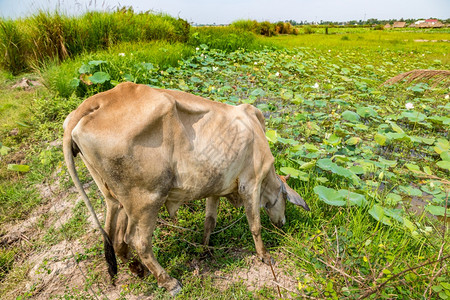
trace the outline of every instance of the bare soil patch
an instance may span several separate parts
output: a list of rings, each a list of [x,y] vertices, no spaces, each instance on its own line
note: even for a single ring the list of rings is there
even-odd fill
[[[42,241],[50,228],[57,230],[69,221],[73,215],[73,209],[81,199],[74,188],[63,190],[60,183],[62,179],[57,173],[48,180],[49,184],[45,183],[35,186],[44,200],[44,204],[38,207],[23,220],[14,223],[6,224],[2,230],[3,236],[0,237],[0,247],[15,247],[21,249],[21,253],[17,255],[15,259],[14,268],[24,267],[26,271],[25,277],[6,293],[1,293],[5,299],[14,299],[18,296],[26,295],[32,299],[46,299],[62,297],[68,295],[80,298],[95,298],[94,294],[103,299],[117,299],[124,296],[128,299],[153,299],[152,295],[144,294],[140,291],[129,291],[131,284],[136,283],[147,284],[142,280],[133,276],[123,264],[119,266],[120,270],[114,286],[110,283],[105,262],[102,253],[89,254],[90,249],[95,249],[101,239],[99,234],[90,225],[81,238],[72,241],[64,240],[50,246]],[[283,262],[287,258],[281,253],[271,253],[277,263],[273,266],[277,279],[276,283],[270,267],[263,263],[252,253],[240,249],[228,254],[237,260],[244,259],[244,266],[226,271],[211,268],[206,261],[193,261],[189,266],[193,276],[201,276],[213,278],[213,284],[220,290],[226,291],[234,284],[242,284],[250,291],[256,291],[265,287],[276,291],[278,285],[284,298],[291,298],[296,292],[298,274],[288,274]],[[98,211],[99,218],[103,217],[102,212]],[[85,185],[85,189],[89,187],[90,183]],[[0,292],[3,287],[0,282]]]

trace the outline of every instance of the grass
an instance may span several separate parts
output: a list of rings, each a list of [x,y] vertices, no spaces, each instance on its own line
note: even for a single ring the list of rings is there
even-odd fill
[[[433,88],[425,83],[379,88],[382,82],[400,73],[414,69],[448,69],[449,64],[444,43],[423,44],[412,41],[425,33],[352,29],[346,33],[330,27],[328,36],[315,29],[316,33],[267,38],[251,36],[247,45],[246,35],[234,29],[201,29],[194,29],[189,43],[159,41],[118,43],[108,48],[60,61],[45,62],[40,72],[50,92],[26,92],[8,89],[19,78],[5,73],[0,88],[8,106],[2,116],[3,134],[0,141],[12,151],[0,157],[0,224],[6,225],[24,218],[36,207],[49,200],[41,197],[34,188],[36,184],[60,182],[56,197],[65,197],[71,185],[64,170],[55,175],[62,165],[61,148],[49,146],[49,142],[60,139],[64,117],[89,95],[126,80],[182,90],[230,104],[250,103],[260,108],[266,116],[270,145],[276,160],[276,168],[280,173],[297,171],[289,182],[306,200],[312,211],[307,214],[289,203],[286,210],[287,224],[282,230],[273,226],[264,212],[262,218],[264,243],[277,258],[277,263],[296,283],[292,296],[324,299],[391,298],[444,298],[447,294],[447,261],[439,261],[449,254],[447,230],[443,224],[425,214],[417,216],[405,210],[413,194],[427,190],[433,197],[425,200],[442,208],[445,203],[445,185],[429,178],[421,178],[405,166],[412,163],[424,171],[427,166],[433,175],[445,179],[449,172],[436,164],[443,160],[435,148],[444,146],[447,132],[448,90],[441,87]],[[247,258],[256,250],[242,208],[236,209],[222,199],[219,211],[217,230],[236,222],[232,227],[211,236],[212,248],[205,250],[201,245],[205,202],[200,200],[181,206],[176,220],[171,220],[165,210],[160,211],[160,222],[154,234],[154,251],[159,261],[171,275],[181,280],[184,286],[180,299],[205,298],[276,299],[279,293],[269,279],[266,287],[250,292],[246,281],[231,280],[233,274],[244,271],[254,263]],[[0,296],[39,297],[40,290],[30,282],[31,289],[21,288],[27,280],[28,266],[17,257],[16,253],[40,253],[64,239],[84,242],[85,250],[75,254],[76,261],[83,261],[87,277],[81,286],[71,286],[70,277],[60,281],[65,290],[55,297],[70,299],[92,297],[90,286],[100,295],[108,281],[104,269],[102,246],[97,235],[84,235],[90,226],[83,204],[79,203],[70,213],[71,217],[57,229],[46,214],[38,224],[43,238],[26,246],[18,243],[0,249]],[[129,278],[125,267],[121,266],[120,274],[126,279],[119,284],[120,299],[137,294],[168,300],[168,294],[158,287],[153,276],[143,279]],[[318,185],[335,190],[344,189],[362,196],[368,203],[363,206],[338,206],[327,204],[315,190]],[[81,75],[107,72],[111,79],[88,87],[73,84]],[[388,214],[399,205],[402,212],[400,221],[392,217],[375,215],[372,210],[375,204]],[[25,174],[8,171],[5,166],[14,161],[29,165],[32,170]],[[96,188],[91,187],[90,196],[98,212],[104,211]],[[16,127],[17,121],[29,123],[29,128],[12,137],[9,132]],[[341,169],[321,168],[319,160],[329,158]],[[342,173],[342,168],[358,172],[356,183]],[[447,32],[432,32],[427,39],[445,39]],[[91,181],[86,170],[79,168],[83,182]],[[254,47],[261,42],[275,44],[277,48]],[[404,108],[406,103],[414,104],[414,115]],[[433,143],[424,142],[410,137],[431,138]],[[379,136],[387,137],[385,146],[378,140]],[[421,121],[414,119],[421,114],[427,117]],[[49,259],[45,270],[53,268]],[[399,196],[405,204],[394,202]],[[284,298],[291,293],[282,289]],[[173,224],[190,230],[174,228]]]
[[[0,20],[0,53],[2,53],[2,57],[0,61],[0,65],[3,69],[10,70],[12,73],[17,74],[27,69],[27,59],[25,54],[24,47],[26,50],[27,45],[25,40],[19,29],[20,23],[9,20]]]
[[[189,42],[192,46],[206,45],[210,48],[223,50],[228,52],[235,51],[239,49],[246,49],[251,50],[262,47],[256,40],[256,36],[252,32],[248,32],[241,29],[230,26],[231,27],[199,27],[191,29],[191,36]]]
[[[447,50],[448,46],[447,42],[438,42],[443,40],[450,40],[450,34],[448,30],[432,31],[431,32],[425,31],[377,31],[366,28],[330,28],[328,36],[324,34],[324,29],[314,29],[316,34],[302,34],[295,36],[277,36],[270,38],[258,37],[264,41],[268,39],[272,44],[282,47],[287,47],[292,49],[298,47],[310,47],[329,50],[338,49],[369,49],[382,55],[385,50],[393,50],[406,53],[409,51],[411,54],[422,53],[426,59],[431,60],[439,59],[443,64],[448,66],[450,63],[450,57]],[[415,42],[415,40],[436,40],[437,42]]]
[[[31,80],[37,80],[38,76],[35,74],[22,74],[22,76],[16,77],[6,72],[0,71],[0,88],[2,91],[2,96],[0,99],[0,118],[2,121],[0,125],[0,142],[8,135],[10,131],[16,129],[25,131],[29,128],[26,127],[32,115],[32,111],[30,107],[35,98],[39,97],[46,92],[41,88],[25,90],[21,88],[12,89],[12,85],[23,77],[25,77]]]
[[[180,43],[172,43],[161,41],[153,41],[155,42],[129,43],[121,43],[108,49],[89,54],[69,60],[60,66],[57,62],[49,63],[42,71],[42,75],[45,85],[52,91],[63,97],[67,98],[75,92],[77,95],[82,96],[102,91],[97,85],[86,85],[78,79],[83,75],[89,76],[98,71],[106,72],[118,81],[133,81],[139,83],[145,81],[151,83],[152,77],[152,73],[170,68],[176,67],[181,59],[189,57],[196,50],[184,44]],[[86,71],[80,72],[80,66],[86,66]],[[95,61],[102,62],[98,65],[92,65]]]
[[[28,18],[15,20],[0,20],[0,35],[2,43],[0,45],[0,64],[11,73],[17,74],[26,69],[35,69],[52,60],[62,61],[70,57],[74,57],[84,52],[106,49],[120,42],[142,42],[158,40],[173,42],[186,42],[189,37],[189,24],[184,20],[171,17],[165,14],[145,13],[136,13],[131,9],[125,9],[114,12],[89,12],[79,17],[70,17],[59,12],[40,11]]]

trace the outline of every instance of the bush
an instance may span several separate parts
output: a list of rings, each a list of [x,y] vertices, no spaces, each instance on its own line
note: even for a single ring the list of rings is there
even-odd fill
[[[268,21],[260,22],[253,20],[240,20],[233,22],[230,26],[240,29],[244,31],[249,31],[259,35],[262,35],[270,37],[279,34],[297,34],[299,33],[298,29],[294,28],[290,22],[279,22],[275,24]]]
[[[315,33],[315,32],[311,26],[304,26],[303,28],[304,34],[311,34]]]
[[[281,34],[291,34],[293,31],[293,26],[288,22],[278,22],[276,25],[276,33]]]
[[[262,35],[270,37],[276,35],[276,26],[268,21],[263,21],[265,22],[260,23],[260,32],[258,32]]]

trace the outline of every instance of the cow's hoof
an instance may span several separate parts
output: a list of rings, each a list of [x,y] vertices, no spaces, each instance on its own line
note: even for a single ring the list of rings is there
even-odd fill
[[[130,262],[129,267],[130,271],[136,276],[140,278],[143,278],[149,275],[149,272],[147,268],[139,261],[135,261],[137,260]]]
[[[264,263],[268,265],[275,265],[275,260],[268,254],[266,255],[265,256],[261,258]]]
[[[181,283],[177,281],[176,285],[170,290],[169,291],[169,292],[173,297],[177,295],[180,291],[181,293],[182,288],[182,284]]]

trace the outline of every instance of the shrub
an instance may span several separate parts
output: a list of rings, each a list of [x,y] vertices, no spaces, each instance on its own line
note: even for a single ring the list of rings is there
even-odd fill
[[[276,25],[276,32],[279,34],[291,34],[293,30],[291,23],[287,22],[278,22]]]
[[[311,26],[304,26],[303,28],[304,34],[311,34],[315,33],[315,32]]]
[[[260,32],[258,32],[262,35],[270,37],[271,36],[276,35],[276,26],[268,21],[265,21],[260,23]]]

